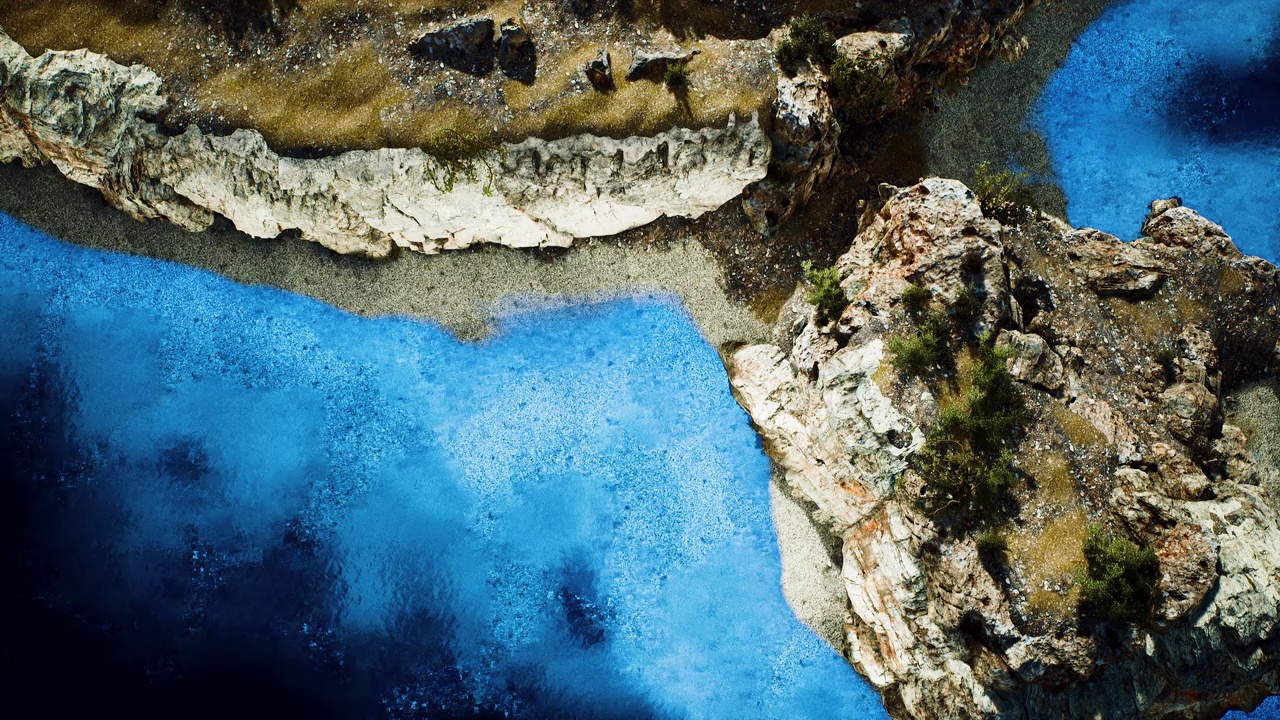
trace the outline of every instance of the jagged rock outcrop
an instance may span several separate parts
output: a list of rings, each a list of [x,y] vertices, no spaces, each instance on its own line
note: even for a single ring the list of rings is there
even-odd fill
[[[780,225],[811,198],[819,186],[831,176],[839,157],[840,127],[827,89],[828,77],[816,68],[810,67],[794,76],[779,75],[774,107],[774,128],[771,136],[773,148],[772,175],[748,187],[743,196],[743,208],[756,227],[766,232]]]
[[[1010,228],[986,217],[973,194],[959,182],[932,179],[906,189],[886,188],[883,206],[868,208],[853,246],[837,263],[849,303],[838,319],[820,315],[800,287],[779,316],[773,344],[742,347],[726,358],[735,391],[792,492],[812,505],[814,521],[840,539],[850,615],[845,653],[879,690],[896,718],[1219,718],[1229,707],[1249,707],[1280,690],[1280,496],[1259,478],[1260,452],[1224,409],[1226,396],[1242,387],[1279,383],[1280,271],[1260,259],[1242,256],[1219,226],[1172,202],[1156,208],[1141,240],[1130,244],[1094,230],[1075,230],[1052,218],[1031,218]],[[917,461],[928,430],[971,381],[971,335],[949,336],[955,362],[922,375],[894,370],[887,341],[917,332],[901,298],[912,283],[930,290],[937,308],[976,294],[982,305],[971,325],[1008,349],[1007,366],[1026,402],[1029,421],[1013,441],[1019,482],[1001,532],[1009,544],[1007,564],[994,563],[978,549],[977,526],[926,513],[918,501],[924,482]],[[1160,565],[1149,628],[1111,623],[1079,609],[1074,569],[1082,567],[1084,526],[1095,525],[1154,549]]]
[[[578,136],[555,141],[530,139],[469,160],[465,168],[452,167],[417,149],[355,151],[317,160],[280,157],[258,133],[241,129],[225,137],[190,127],[177,136],[167,135],[153,120],[166,106],[159,77],[142,66],[125,67],[89,51],[47,52],[36,59],[0,32],[0,162],[51,163],[72,180],[99,189],[108,201],[139,219],[164,218],[192,231],[208,228],[217,212],[249,235],[272,238],[290,230],[338,252],[384,257],[397,247],[429,253],[487,242],[517,247],[569,246],[575,238],[612,235],[667,215],[697,217],[737,197],[747,184],[765,177],[771,147],[756,118],[700,130],[675,129],[653,136],[624,139]]]

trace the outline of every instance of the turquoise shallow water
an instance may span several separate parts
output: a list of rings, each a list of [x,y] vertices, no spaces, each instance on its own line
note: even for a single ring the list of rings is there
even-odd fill
[[[722,363],[675,298],[658,296],[523,312],[506,317],[496,338],[465,344],[430,324],[404,319],[363,319],[273,288],[247,287],[188,267],[67,246],[0,214],[0,387],[5,413],[4,560],[7,670],[19,699],[40,702],[50,718],[107,706],[135,717],[160,716],[180,703],[185,716],[439,717],[883,718],[879,698],[840,657],[796,620],[781,595],[779,555],[768,509],[769,466],[746,416],[732,399]]]
[[[1137,236],[1150,200],[1176,195],[1207,217],[1223,225],[1245,252],[1280,262],[1280,64],[1280,4],[1272,0],[1131,0],[1114,5],[1078,38],[1063,66],[1051,77],[1028,121],[1046,139],[1055,178],[1067,197],[1069,219],[1074,225],[1095,227],[1129,240]]]

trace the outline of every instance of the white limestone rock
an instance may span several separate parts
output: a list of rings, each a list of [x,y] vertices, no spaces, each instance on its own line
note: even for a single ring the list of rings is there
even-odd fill
[[[91,51],[47,52],[36,59],[0,31],[0,161],[51,162],[71,180],[100,189],[108,201],[139,219],[164,218],[192,231],[208,228],[216,212],[228,218],[238,229],[256,237],[274,237],[290,229],[337,252],[386,257],[396,246],[429,254],[485,242],[517,247],[565,247],[578,238],[612,235],[666,216],[698,217],[739,196],[746,185],[765,178],[772,148],[756,117],[744,122],[731,119],[725,128],[675,129],[653,136],[620,140],[584,135],[553,141],[530,139],[506,146],[477,162],[476,178],[458,177],[450,188],[446,168],[418,148],[354,151],[319,159],[294,159],[276,155],[257,131],[239,130],[228,136],[209,135],[193,127],[170,138],[150,119],[167,107],[158,76],[142,66],[125,67]]]

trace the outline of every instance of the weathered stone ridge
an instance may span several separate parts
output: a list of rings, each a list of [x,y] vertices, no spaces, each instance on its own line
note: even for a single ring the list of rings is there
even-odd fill
[[[125,67],[91,51],[47,52],[36,59],[0,31],[0,162],[52,163],[69,178],[100,190],[108,201],[138,219],[166,219],[192,231],[210,227],[216,212],[250,235],[269,238],[292,230],[337,252],[383,257],[397,247],[428,253],[491,242],[514,247],[566,247],[578,238],[612,235],[666,216],[697,217],[739,196],[745,186],[766,176],[772,147],[756,118],[729,122],[726,128],[676,129],[653,136],[620,140],[586,135],[551,141],[529,139],[475,159],[472,173],[458,173],[418,148],[354,151],[319,159],[297,159],[276,155],[257,132],[242,129],[224,137],[189,127],[181,135],[167,136],[153,120],[167,105],[159,77],[143,66]]]
[[[1127,243],[1095,230],[1076,230],[1050,217],[1005,226],[985,216],[973,193],[956,181],[932,179],[908,189],[882,187],[885,203],[867,210],[851,249],[837,263],[849,303],[839,318],[825,318],[798,289],[778,318],[774,343],[740,348],[728,358],[732,384],[793,493],[816,508],[810,514],[842,543],[848,614],[845,654],[884,695],[888,711],[896,718],[1218,718],[1231,707],[1251,707],[1280,689],[1280,510],[1265,456],[1225,410],[1231,392],[1280,383],[1280,272],[1267,262],[1241,254],[1220,227],[1175,202],[1157,203],[1138,242]],[[915,501],[923,479],[912,464],[964,363],[926,378],[891,368],[887,339],[913,333],[902,292],[912,284],[928,289],[941,307],[975,287],[983,305],[976,326],[1009,351],[1008,368],[1026,400],[1031,421],[1018,439],[1016,468],[1023,477],[1005,530],[1011,561],[1002,569],[982,557],[973,527],[926,514]],[[1061,554],[1088,522],[1153,548],[1160,564],[1149,628],[1101,622],[1076,611],[1070,571],[1033,581],[1035,553]]]

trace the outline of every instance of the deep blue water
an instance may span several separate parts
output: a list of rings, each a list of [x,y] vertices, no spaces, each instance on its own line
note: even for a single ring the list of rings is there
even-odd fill
[[[1067,196],[1069,220],[1075,225],[1095,227],[1130,240],[1137,236],[1150,200],[1173,196],[1223,226],[1245,252],[1280,262],[1280,3],[1275,0],[1129,0],[1113,6],[1077,39],[1064,65],[1050,79],[1029,120],[1046,139],[1056,180]]]
[[[466,345],[431,324],[403,319],[363,319],[275,289],[242,286],[201,270],[65,245],[0,215],[0,397],[4,410],[0,662],[8,707],[40,707],[40,717],[157,717],[884,718],[878,697],[843,660],[795,619],[780,592],[780,562],[769,511],[769,466],[746,416],[732,398],[722,365],[677,300],[647,297],[512,314],[491,341]]]

